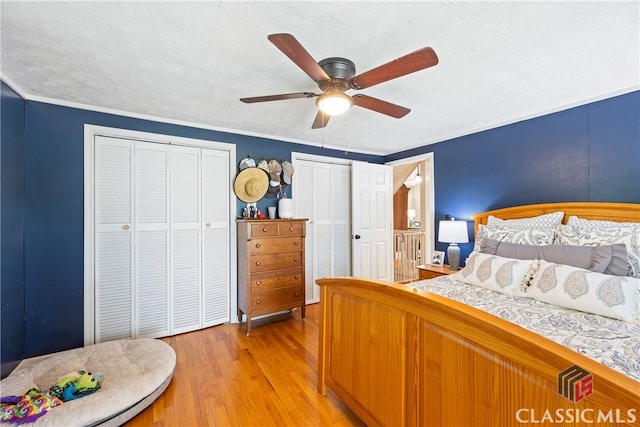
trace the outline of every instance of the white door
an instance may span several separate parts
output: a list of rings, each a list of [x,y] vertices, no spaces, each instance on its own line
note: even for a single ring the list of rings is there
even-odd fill
[[[159,337],[181,333],[229,321],[231,269],[230,155],[228,151],[189,146],[172,145],[96,135],[92,153],[93,184],[88,185],[94,192],[88,196],[93,202],[93,215],[85,220],[93,222],[92,269],[94,277],[88,311],[93,314],[91,343],[130,337]]]
[[[135,274],[134,287],[134,321],[133,336],[142,337],[160,337],[169,335],[169,300],[168,279],[169,257],[169,219],[168,180],[168,151],[166,145],[135,141],[134,191],[135,196],[134,211],[135,252],[133,257]]]
[[[353,162],[351,167],[352,173],[352,255],[353,276],[393,282],[392,212],[392,167],[385,165],[381,165],[359,162]]]
[[[131,337],[133,333],[133,279],[134,274],[133,255],[133,171],[133,146],[130,140],[96,137],[95,154],[95,233],[94,237],[95,245],[95,336],[96,342]]]
[[[202,149],[202,207],[203,229],[202,234],[203,246],[202,253],[203,313],[204,327],[221,324],[229,321],[230,298],[229,294],[230,274],[230,215],[227,202],[230,198],[229,173],[229,153],[225,151]]]
[[[351,275],[350,204],[350,165],[334,164],[317,161],[297,160],[295,167],[295,189],[299,189],[294,197],[296,205],[296,216],[303,218],[308,218],[305,254],[306,258],[305,297],[307,305],[319,301],[319,290],[314,280],[324,277],[347,276]]]

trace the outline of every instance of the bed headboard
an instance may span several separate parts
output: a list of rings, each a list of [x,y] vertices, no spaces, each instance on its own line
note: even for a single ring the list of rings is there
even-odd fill
[[[596,202],[567,202],[563,203],[552,203],[525,205],[498,209],[477,214],[471,216],[475,224],[474,230],[476,235],[480,224],[486,225],[490,215],[503,219],[515,219],[531,217],[553,212],[562,211],[565,213],[563,221],[566,223],[568,217],[573,215],[588,219],[606,220],[624,222],[640,222],[640,204],[624,203]]]

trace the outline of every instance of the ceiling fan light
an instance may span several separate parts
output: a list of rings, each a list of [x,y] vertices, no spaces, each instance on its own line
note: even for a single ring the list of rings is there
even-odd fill
[[[318,108],[323,112],[331,116],[343,114],[345,112],[352,106],[353,101],[351,97],[343,93],[327,93],[320,95],[316,101]]]

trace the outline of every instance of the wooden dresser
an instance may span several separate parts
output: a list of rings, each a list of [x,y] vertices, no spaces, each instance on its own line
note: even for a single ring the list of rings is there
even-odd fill
[[[246,315],[247,336],[250,334],[252,317],[300,307],[302,319],[305,317],[305,245],[306,219],[270,219],[246,220],[238,219],[237,223],[238,253],[238,319],[242,323],[242,313]]]

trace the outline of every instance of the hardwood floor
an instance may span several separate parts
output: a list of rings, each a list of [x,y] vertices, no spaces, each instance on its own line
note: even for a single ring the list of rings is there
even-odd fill
[[[244,325],[228,324],[163,339],[176,350],[177,361],[173,379],[165,392],[148,408],[124,426],[152,426],[364,426],[362,422],[330,391],[325,398],[317,393],[318,319],[319,306],[315,304],[307,306],[305,323],[301,320],[299,311],[252,322],[251,336],[247,337]]]

